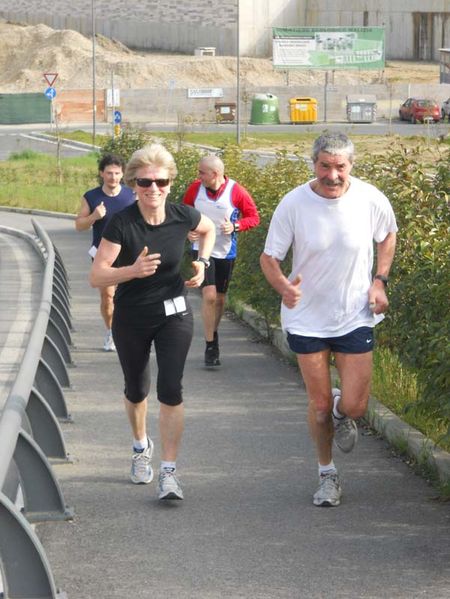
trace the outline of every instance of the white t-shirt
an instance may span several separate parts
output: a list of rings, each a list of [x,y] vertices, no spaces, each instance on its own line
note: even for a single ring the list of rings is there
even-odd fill
[[[372,327],[383,319],[382,315],[375,316],[368,306],[368,290],[371,285],[374,250],[373,241],[382,242],[390,232],[397,232],[396,220],[391,206],[387,197],[373,186],[351,176],[350,186],[346,193],[337,199],[327,199],[316,194],[311,188],[309,182],[296,188],[282,198],[273,215],[267,236],[264,252],[280,261],[284,260],[289,249],[292,245],[293,262],[290,280],[300,273],[302,277],[301,287],[302,297],[294,309],[281,305],[281,320],[283,329],[293,334],[316,337],[337,337],[348,333],[362,326]]]

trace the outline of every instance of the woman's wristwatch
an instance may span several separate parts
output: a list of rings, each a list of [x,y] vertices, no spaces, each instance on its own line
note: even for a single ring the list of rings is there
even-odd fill
[[[198,257],[195,261],[203,263],[205,265],[205,269],[209,268],[210,264],[210,261],[207,259],[203,257]]]

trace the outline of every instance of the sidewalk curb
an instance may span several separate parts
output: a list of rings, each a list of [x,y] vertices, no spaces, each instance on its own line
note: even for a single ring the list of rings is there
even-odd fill
[[[394,413],[373,397],[370,397],[368,409],[364,419],[374,430],[394,446],[403,448],[407,455],[414,459],[419,466],[423,466],[437,472],[440,482],[444,484],[450,483],[450,454],[436,446],[433,442],[420,432],[404,422]],[[269,339],[267,328],[262,317],[253,309],[236,300],[231,307],[237,316],[261,335],[265,339]],[[288,346],[285,335],[280,327],[273,327],[271,344],[276,347],[289,362],[296,365],[295,355]]]
[[[83,142],[62,137],[60,137],[60,142],[65,145],[72,146],[76,148],[85,149],[89,151],[96,151],[101,150],[101,147],[96,145],[95,146],[91,144]],[[30,134],[39,139],[56,143],[58,139],[57,135],[48,134],[39,132],[31,131]]]
[[[28,208],[17,207],[7,206],[0,206],[0,211],[11,212],[15,212],[25,214],[48,216],[58,218],[68,219],[73,220],[77,217],[75,214],[64,213],[62,212],[50,211]]]

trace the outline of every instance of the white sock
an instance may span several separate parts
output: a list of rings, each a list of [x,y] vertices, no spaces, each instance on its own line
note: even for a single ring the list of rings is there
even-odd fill
[[[337,407],[337,405],[339,402],[341,398],[341,395],[336,395],[333,399],[333,414],[335,418],[340,419],[344,419],[345,417],[345,415],[340,412]]]
[[[334,463],[333,459],[329,464],[325,465],[321,465],[320,462],[318,466],[319,472],[319,476],[326,473],[328,474],[333,473],[337,473],[337,470],[334,464]]]
[[[139,451],[142,451],[148,448],[148,440],[147,436],[142,439],[138,440],[139,439],[133,439],[133,448]]]
[[[176,468],[176,462],[168,461],[161,461],[160,470],[161,471],[165,469],[169,469],[173,471],[171,472],[175,472]]]

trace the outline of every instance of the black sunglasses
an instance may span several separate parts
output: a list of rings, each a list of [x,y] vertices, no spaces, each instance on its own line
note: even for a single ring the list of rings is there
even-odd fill
[[[136,183],[139,187],[148,188],[154,183],[156,184],[158,188],[162,188],[168,186],[170,182],[170,179],[166,179],[160,178],[156,179],[144,178],[137,178]]]

